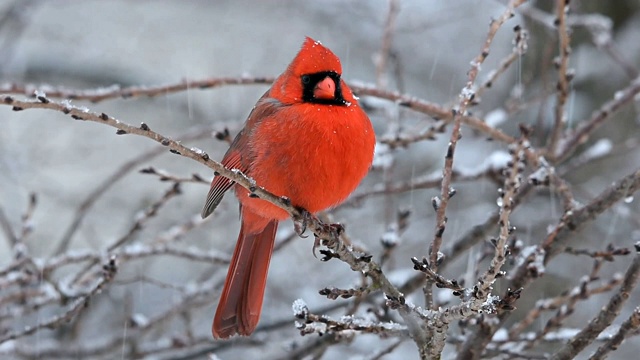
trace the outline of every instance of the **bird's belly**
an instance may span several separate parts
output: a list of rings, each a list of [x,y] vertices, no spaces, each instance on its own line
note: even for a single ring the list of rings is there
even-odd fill
[[[281,144],[275,145],[256,159],[255,170],[251,175],[258,184],[275,195],[288,197],[293,205],[315,213],[339,204],[355,189],[367,172],[372,159],[373,145],[363,148],[359,142],[352,139],[340,139],[336,136],[335,138],[314,138],[313,142],[303,143],[288,147]],[[258,213],[268,218],[284,219],[289,216],[281,209],[265,201],[248,197],[245,193],[241,198],[243,206],[249,206]]]

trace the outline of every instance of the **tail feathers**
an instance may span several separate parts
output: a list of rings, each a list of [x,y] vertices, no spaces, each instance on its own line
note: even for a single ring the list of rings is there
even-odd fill
[[[243,217],[241,229],[225,282],[224,288],[217,308],[212,327],[213,337],[219,339],[227,338],[235,334],[246,336],[250,335],[257,326],[261,313],[268,270],[273,249],[275,236],[278,224],[276,220],[269,221],[261,231],[248,233],[255,224],[251,224]]]

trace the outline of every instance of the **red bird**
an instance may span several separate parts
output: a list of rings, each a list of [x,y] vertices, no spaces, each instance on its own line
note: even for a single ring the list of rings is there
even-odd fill
[[[354,190],[366,174],[372,162],[375,144],[375,134],[369,119],[346,84],[341,78],[341,64],[337,56],[318,42],[307,37],[296,57],[255,105],[243,128],[233,141],[221,162],[228,168],[238,169],[255,180],[257,184],[276,195],[288,197],[293,205],[314,213],[338,205]],[[234,189],[240,202],[241,228],[212,326],[213,338],[227,338],[235,334],[247,336],[253,332],[260,318],[268,270],[278,222],[287,218],[289,213],[266,201],[251,197],[246,189],[236,184]],[[234,183],[225,177],[215,175],[202,212],[203,218],[211,214]]]

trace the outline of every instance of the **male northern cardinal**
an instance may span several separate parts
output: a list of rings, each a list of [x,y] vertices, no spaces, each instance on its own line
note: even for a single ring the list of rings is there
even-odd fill
[[[253,108],[243,128],[235,138],[221,162],[227,167],[240,170],[273,194],[288,197],[293,205],[315,213],[341,203],[357,186],[366,174],[372,162],[375,144],[375,134],[369,119],[341,77],[341,66],[339,58],[318,42],[307,37],[295,58]],[[250,335],[257,325],[261,312],[268,270],[278,222],[287,218],[289,213],[266,201],[251,197],[246,189],[236,184],[235,191],[240,203],[241,228],[212,326],[213,338],[227,338],[235,334]],[[235,183],[224,177],[215,175],[202,212],[203,219],[213,212],[225,193]]]

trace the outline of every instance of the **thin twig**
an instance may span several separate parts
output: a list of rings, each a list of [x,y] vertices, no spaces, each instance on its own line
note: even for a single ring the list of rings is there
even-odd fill
[[[63,313],[52,317],[47,320],[39,322],[36,326],[27,326],[21,330],[8,332],[10,333],[0,335],[0,344],[21,337],[32,334],[44,328],[55,328],[69,321],[79,313],[82,309],[86,308],[87,303],[94,295],[98,294],[107,283],[111,281],[117,272],[117,268],[115,258],[111,258],[105,266],[102,276],[94,283],[89,291],[75,300],[69,308]]]
[[[632,195],[640,188],[640,170],[636,170],[613,184],[604,190],[593,200],[589,203],[564,215],[557,226],[551,231],[538,251],[544,253],[543,266],[562,251],[570,236],[583,226],[614,205],[622,199]],[[478,359],[481,354],[476,349],[484,349],[500,326],[510,316],[509,312],[498,313],[498,321],[490,326],[482,326],[473,331],[467,338],[459,352],[459,358]],[[537,273],[532,273],[530,260],[524,259],[511,273],[507,289],[517,289],[524,288],[537,278]]]
[[[98,199],[108,191],[111,187],[137,167],[142,164],[164,153],[165,151],[164,147],[157,147],[140,154],[134,158],[129,160],[123,164],[111,175],[106,178],[93,189],[85,198],[76,209],[73,219],[63,234],[54,253],[56,255],[63,253],[68,247],[74,235],[79,228],[85,216]],[[213,130],[211,127],[196,127],[177,137],[183,141],[191,141],[210,137]]]
[[[448,108],[421,99],[407,94],[402,94],[398,92],[382,90],[370,85],[355,83],[348,84],[354,92],[361,96],[371,96],[392,101],[399,105],[444,121],[448,123],[453,122],[454,118],[453,112]],[[479,118],[468,114],[457,111],[455,115],[460,117],[462,123],[484,134],[493,139],[509,144],[515,142],[516,139],[489,125]],[[430,132],[425,132],[423,136],[419,140],[430,139]]]
[[[571,51],[569,29],[567,25],[567,15],[569,11],[569,0],[556,0],[556,22],[559,40],[559,56],[556,64],[558,71],[557,93],[556,102],[554,109],[554,124],[547,147],[548,154],[552,155],[556,153],[557,146],[567,121],[565,111],[565,106],[569,93],[569,83],[571,79],[568,69],[569,56]]]
[[[435,200],[438,204],[436,211],[435,234],[430,246],[429,253],[430,264],[434,272],[437,272],[439,254],[442,241],[442,237],[446,227],[446,210],[450,198],[453,194],[451,187],[451,181],[453,173],[453,162],[457,143],[460,138],[460,131],[462,119],[475,96],[475,82],[481,66],[489,55],[492,42],[497,32],[505,22],[514,16],[515,9],[525,1],[523,0],[512,0],[501,16],[491,22],[488,34],[479,54],[471,62],[472,66],[468,73],[468,78],[465,86],[461,92],[458,108],[453,115],[453,126],[449,143],[445,157],[445,164],[443,168],[440,196]],[[430,291],[425,291],[426,296],[429,297]],[[426,302],[433,303],[427,297]]]
[[[133,134],[146,137],[158,142],[170,149],[174,153],[191,159],[201,163],[249,190],[253,196],[263,199],[283,209],[289,213],[296,223],[303,223],[306,228],[310,229],[335,256],[348,264],[352,270],[367,274],[377,286],[384,291],[387,297],[393,302],[409,328],[420,349],[425,349],[428,343],[425,335],[404,299],[404,295],[397,290],[382,272],[379,266],[370,257],[357,254],[344,245],[339,238],[340,230],[324,224],[314,217],[293,206],[288,199],[271,194],[239,171],[225,168],[222,164],[210,159],[207,153],[197,148],[189,148],[150,129],[148,125],[143,123],[140,127],[135,127],[102,113],[100,114],[66,104],[53,101],[43,95],[38,96],[35,101],[21,101],[7,95],[0,95],[0,105],[12,106],[14,111],[20,111],[30,109],[47,109],[61,112],[70,116],[74,119],[101,123],[119,129],[116,133],[120,135]]]
[[[297,327],[301,335],[307,335],[313,333],[318,333],[322,335],[329,333],[334,333],[349,330],[357,331],[365,333],[378,334],[385,337],[387,336],[404,337],[408,336],[409,332],[405,326],[394,323],[376,323],[356,318],[352,316],[346,316],[338,320],[332,319],[324,315],[321,316],[311,313],[307,305],[299,299],[294,305],[294,316],[301,321],[297,323]]]
[[[640,93],[640,77],[633,79],[630,85],[623,89],[616,92],[612,99],[602,105],[599,109],[595,110],[590,118],[579,126],[567,137],[567,141],[563,144],[562,148],[557,151],[556,156],[561,162],[567,159],[576,149],[580,145],[586,142],[590,137],[592,132],[607,121],[612,119],[612,115],[616,112],[623,106],[632,102],[636,95]]]
[[[214,78],[190,81],[158,86],[135,86],[122,89],[116,86],[103,89],[79,90],[54,88],[46,85],[26,85],[10,84],[4,86],[0,85],[0,93],[15,94],[24,94],[25,96],[36,97],[35,92],[43,93],[47,98],[62,98],[98,102],[109,99],[123,98],[162,96],[191,89],[209,89],[215,87],[229,85],[263,84],[267,85],[272,83],[273,78],[263,77],[253,78]],[[453,116],[451,110],[436,104],[405,94],[393,91],[386,91],[371,85],[352,82],[348,84],[355,94],[375,97],[392,101],[403,107],[449,122],[453,121]],[[493,128],[477,117],[467,115],[462,117],[462,122],[472,128],[481,132],[494,139],[507,143],[512,143],[516,140],[498,129]]]
[[[178,83],[155,86],[134,86],[123,88],[117,85],[98,89],[88,90],[78,90],[53,87],[46,85],[32,85],[10,84],[0,85],[0,93],[22,94],[26,96],[36,97],[36,91],[44,93],[49,98],[60,98],[72,100],[87,100],[95,103],[107,100],[120,98],[147,97],[166,96],[167,94],[185,91],[189,89],[208,89],[225,86],[234,85],[269,85],[274,81],[274,77],[224,77],[222,78],[216,78],[200,80],[184,80]]]
[[[395,24],[398,12],[399,12],[399,0],[389,0],[389,10],[388,10],[383,33],[383,37],[381,43],[381,47],[376,60],[376,83],[377,87],[383,89],[387,87],[387,83],[386,68],[391,48],[393,33],[395,29]]]
[[[493,86],[498,78],[517,60],[526,54],[528,47],[528,43],[529,35],[527,30],[522,28],[519,24],[514,29],[515,36],[513,42],[515,43],[511,53],[501,60],[497,69],[490,71],[485,80],[476,92],[476,97],[480,99],[485,91]]]
[[[591,320],[588,325],[577,334],[564,346],[551,356],[551,360],[566,360],[573,359],[587,346],[592,343],[599,334],[614,321],[621,311],[622,307],[629,298],[637,283],[640,273],[640,242],[635,244],[636,250],[636,254],[624,277],[623,283],[618,291],[601,310],[598,315]]]
[[[117,239],[106,247],[106,251],[110,253],[131,240],[133,236],[142,230],[147,222],[153,217],[157,215],[158,211],[167,204],[167,202],[181,193],[179,183],[174,183],[163,195],[160,199],[153,203],[137,216],[135,222],[130,227],[127,233]],[[76,277],[73,282],[75,283],[79,282],[83,279],[83,275],[89,273],[88,270],[97,264],[97,261],[93,261],[86,265],[82,270],[78,272]]]
[[[526,161],[525,150],[529,145],[527,130],[522,128],[523,135],[517,144],[512,145],[511,151],[513,158],[510,165],[505,171],[505,178],[501,200],[498,224],[500,229],[498,237],[491,240],[494,247],[494,255],[487,270],[481,275],[470,293],[471,297],[467,306],[472,310],[477,311],[482,308],[485,312],[495,313],[499,310],[514,308],[512,304],[519,297],[520,289],[512,291],[501,300],[491,295],[495,281],[506,274],[501,268],[507,260],[508,252],[507,241],[514,228],[510,224],[510,216],[514,206],[514,198],[522,182],[522,174],[524,170]],[[432,344],[435,349],[439,355],[444,347],[448,322],[436,327]],[[459,354],[458,359],[465,359],[465,355]]]
[[[192,174],[191,177],[181,177],[170,173],[162,169],[157,169],[153,166],[149,166],[139,171],[139,173],[143,174],[147,174],[157,176],[161,182],[186,183],[191,183],[210,184],[210,181],[203,179],[203,177],[195,173]]]
[[[620,326],[617,332],[611,338],[598,348],[596,352],[588,360],[604,360],[610,352],[617,350],[620,345],[626,338],[631,336],[633,332],[637,332],[640,327],[640,307],[636,307],[632,313]]]
[[[616,275],[600,286],[589,288],[589,284],[596,280],[597,269],[601,267],[596,267],[595,272],[590,276],[585,276],[580,280],[580,284],[558,296],[553,298],[537,300],[535,307],[529,312],[525,318],[510,328],[509,333],[509,338],[514,339],[521,335],[525,329],[538,320],[544,311],[557,310],[556,314],[550,319],[547,322],[543,329],[535,333],[525,347],[530,349],[536,341],[540,341],[551,331],[559,329],[566,318],[573,313],[578,302],[588,299],[594,295],[612,291],[614,288],[622,283],[622,277]]]
[[[12,247],[18,242],[18,238],[14,232],[8,218],[7,218],[1,205],[0,206],[0,224],[10,247]]]

